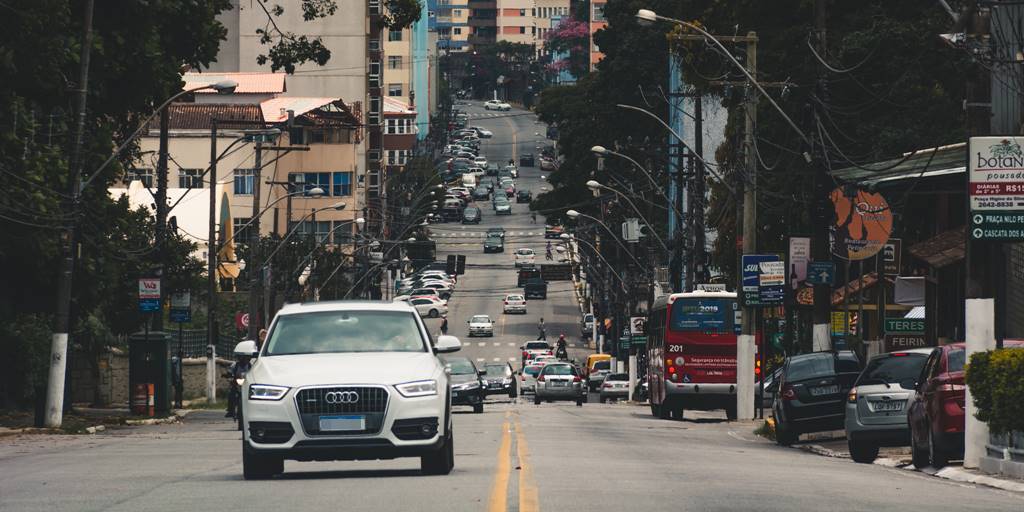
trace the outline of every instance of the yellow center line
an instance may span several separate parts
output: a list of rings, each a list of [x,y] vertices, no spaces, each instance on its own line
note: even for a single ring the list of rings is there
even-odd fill
[[[517,451],[517,457],[521,468],[519,478],[519,512],[539,512],[539,503],[538,490],[533,480],[532,470],[529,464],[528,456],[527,443],[517,414],[515,421],[515,427]]]
[[[506,420],[503,424],[502,429],[502,437],[497,456],[497,462],[495,478],[488,504],[488,512],[504,512],[507,510],[508,492],[508,485],[510,476],[511,462],[511,427],[508,419],[511,413],[506,411]]]

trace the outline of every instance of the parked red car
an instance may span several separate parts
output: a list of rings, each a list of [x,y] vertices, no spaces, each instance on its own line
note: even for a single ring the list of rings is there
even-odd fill
[[[966,361],[965,343],[957,343],[935,348],[928,357],[917,383],[914,396],[908,412],[908,418],[911,434],[912,457],[914,466],[919,468],[930,465],[937,468],[946,465],[950,459],[962,459],[964,450],[965,386],[964,368]],[[1004,347],[1024,347],[1024,340],[1004,340]]]

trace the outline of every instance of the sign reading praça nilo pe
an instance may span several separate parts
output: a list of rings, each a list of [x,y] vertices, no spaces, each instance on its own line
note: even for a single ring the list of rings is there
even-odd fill
[[[969,172],[969,192],[971,213],[970,234],[972,239],[1011,241],[1024,240],[1024,152],[1018,139],[1013,137],[975,137],[970,139],[968,160]]]

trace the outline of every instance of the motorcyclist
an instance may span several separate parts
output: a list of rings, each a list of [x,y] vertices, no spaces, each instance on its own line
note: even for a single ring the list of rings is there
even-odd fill
[[[566,338],[563,332],[556,343],[556,358],[563,360],[568,360],[567,347],[567,343]]]
[[[546,330],[544,320],[543,318],[540,318],[538,325],[539,334],[538,339],[541,340],[546,340]]]
[[[236,412],[240,404],[241,396],[241,388],[239,381],[244,378],[251,367],[252,354],[247,352],[239,352],[237,345],[234,354],[235,360],[223,376],[229,379],[229,388],[227,410],[225,417],[236,418]]]
[[[548,241],[546,247],[546,260],[551,260],[553,259],[552,252],[552,246],[550,241]]]

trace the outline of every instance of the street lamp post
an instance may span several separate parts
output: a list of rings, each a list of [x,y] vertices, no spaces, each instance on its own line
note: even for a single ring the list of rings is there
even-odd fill
[[[654,228],[629,197],[616,189],[607,186],[600,183],[595,180],[590,180],[585,183],[586,185],[595,192],[602,189],[610,191],[623,199],[631,206],[638,216],[644,223],[650,231],[651,236],[656,239],[665,251],[667,253],[669,250],[665,243],[657,234]]]

